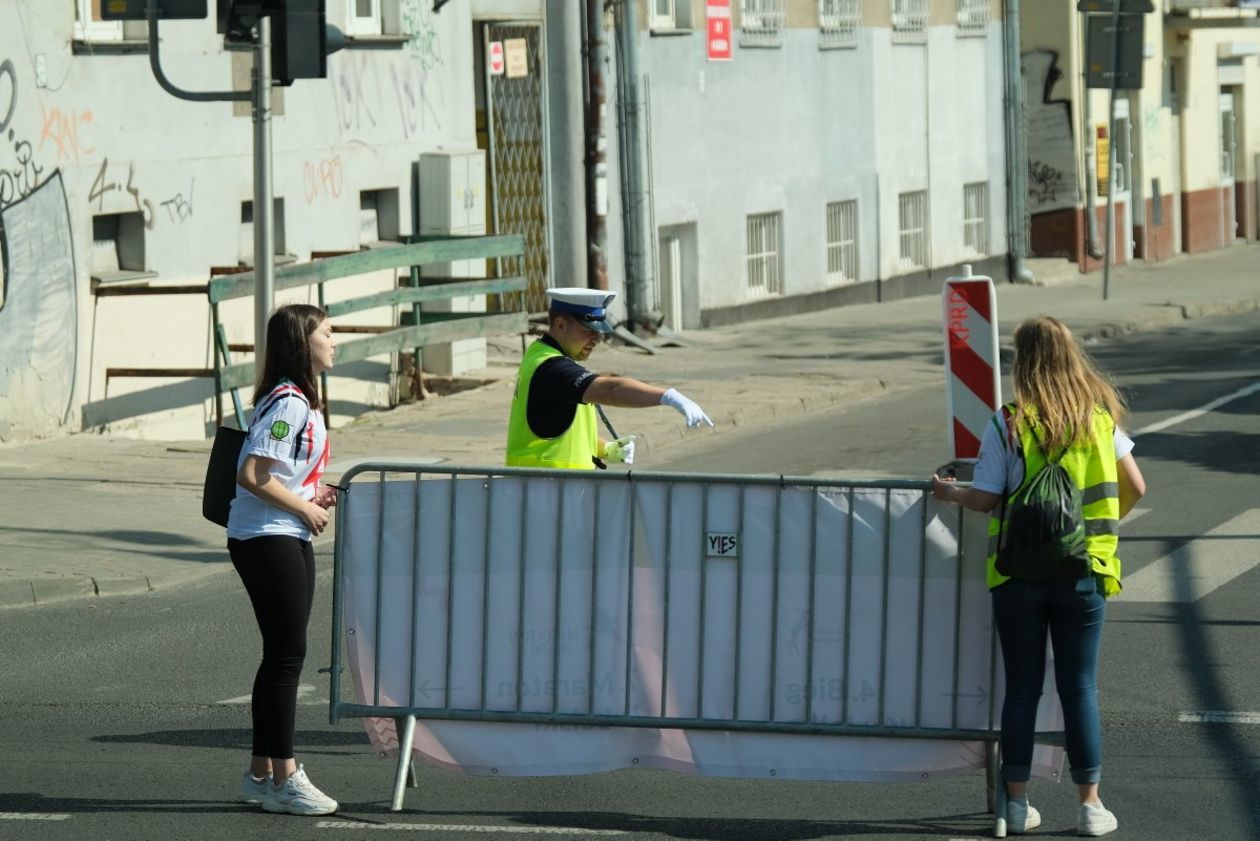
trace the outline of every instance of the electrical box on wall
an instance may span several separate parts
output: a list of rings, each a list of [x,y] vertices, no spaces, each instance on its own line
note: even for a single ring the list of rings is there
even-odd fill
[[[481,149],[422,154],[418,163],[419,187],[417,233],[430,236],[479,236],[486,234],[486,177],[485,154]],[[463,339],[452,342],[426,346],[423,355],[425,369],[431,373],[449,376],[457,376],[486,366],[486,343],[484,339]],[[486,276],[486,260],[476,259],[423,266],[422,277],[478,278]],[[424,304],[423,312],[485,312],[486,306],[485,295],[474,295]]]

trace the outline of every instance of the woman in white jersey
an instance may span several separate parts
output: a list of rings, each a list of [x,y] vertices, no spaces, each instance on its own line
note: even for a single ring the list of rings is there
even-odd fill
[[[294,758],[296,694],[306,651],[307,624],[313,600],[315,572],[311,536],[321,534],[329,522],[328,508],[335,504],[335,490],[318,483],[329,458],[329,445],[318,398],[318,375],[333,366],[335,342],[326,314],[318,307],[299,304],[280,307],[268,321],[264,371],[254,395],[254,410],[238,464],[237,491],[230,510],[227,532],[230,557],[249,595],[262,637],[264,650],[252,692],[253,749],[250,765],[241,782],[240,801],[261,804],[266,811],[304,815],[333,814],[339,805],[312,784]]]

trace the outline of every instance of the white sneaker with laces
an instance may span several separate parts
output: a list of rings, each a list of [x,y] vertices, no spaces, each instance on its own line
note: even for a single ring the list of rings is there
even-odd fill
[[[244,775],[241,784],[238,798],[240,802],[250,804],[261,804],[267,792],[272,786],[272,778],[269,773],[265,779],[258,780],[247,770]]]
[[[1038,811],[1029,805],[1027,797],[1017,799],[1009,799],[1007,805],[1007,819],[1009,832],[1016,834],[1023,834],[1041,824],[1041,817]]]
[[[338,803],[318,789],[305,774],[303,766],[299,765],[298,769],[279,787],[269,786],[262,802],[263,809],[268,812],[310,816],[318,816],[332,814],[338,809]]]
[[[1090,803],[1083,803],[1080,807],[1078,814],[1078,835],[1096,837],[1115,831],[1118,827],[1118,822],[1114,814],[1105,808],[1101,801],[1097,801]]]

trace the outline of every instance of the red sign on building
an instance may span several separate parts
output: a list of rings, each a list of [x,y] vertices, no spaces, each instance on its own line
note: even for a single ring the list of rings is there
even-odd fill
[[[706,0],[707,32],[707,58],[711,61],[728,61],[733,59],[733,36],[731,0]]]
[[[487,60],[489,74],[493,76],[501,75],[504,73],[505,65],[504,46],[502,41],[490,41],[489,46]]]

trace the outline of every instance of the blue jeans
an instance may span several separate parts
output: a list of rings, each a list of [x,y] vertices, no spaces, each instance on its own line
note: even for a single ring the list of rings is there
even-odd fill
[[[1037,710],[1044,680],[1047,630],[1053,647],[1056,684],[1064,714],[1067,753],[1073,781],[1078,784],[1098,783],[1101,775],[1101,731],[1097,692],[1097,663],[1106,604],[1093,576],[1074,583],[1045,583],[1012,579],[992,590],[994,612],[1006,675],[1006,688],[1001,721],[1001,743],[1004,779],[1009,782],[1027,782],[1030,776]]]

